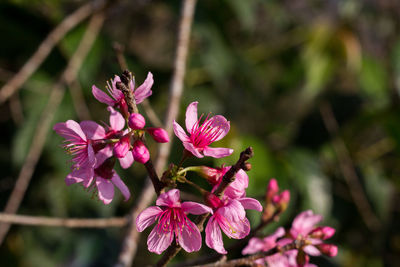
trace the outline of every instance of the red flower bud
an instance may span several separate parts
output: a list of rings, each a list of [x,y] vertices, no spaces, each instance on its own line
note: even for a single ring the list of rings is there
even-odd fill
[[[132,153],[135,161],[137,161],[140,163],[145,164],[150,158],[150,154],[147,148],[143,143],[142,141],[138,140],[133,144],[133,146]]]
[[[267,189],[266,197],[271,200],[278,192],[279,191],[279,187],[276,179],[274,178],[272,178],[269,182]]]
[[[130,147],[130,136],[128,135],[124,135],[115,145],[113,151],[114,151],[114,155],[118,158],[124,158],[128,152]]]
[[[311,231],[310,235],[313,239],[314,238],[325,240],[328,239],[334,235],[335,231],[335,229],[331,227],[325,226],[321,227],[317,227]]]
[[[335,257],[337,255],[338,251],[338,247],[336,245],[330,244],[320,244],[316,246],[320,251],[321,253],[330,257]]]
[[[169,137],[167,131],[162,128],[147,128],[146,130],[153,138],[156,142],[161,143],[165,143],[169,142]]]
[[[145,119],[141,114],[137,113],[131,113],[129,117],[128,124],[131,129],[136,130],[143,129],[143,128],[145,125]]]

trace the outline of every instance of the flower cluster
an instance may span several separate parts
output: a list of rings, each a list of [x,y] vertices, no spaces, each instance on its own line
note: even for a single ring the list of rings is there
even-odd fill
[[[144,99],[152,94],[153,76],[149,73],[144,83],[135,90],[134,82],[129,73],[123,73],[122,78],[116,75],[106,87],[111,97],[106,94],[95,86],[91,87],[94,97],[101,102],[108,105],[109,117],[109,125],[102,126],[93,121],[83,121],[79,123],[72,120],[56,124],[53,129],[65,139],[64,148],[73,156],[72,161],[71,172],[65,179],[67,185],[81,183],[87,190],[96,194],[104,204],[108,204],[113,200],[115,186],[120,190],[126,200],[130,199],[130,191],[113,168],[117,158],[121,167],[125,169],[130,167],[134,161],[145,164],[150,158],[149,152],[143,141],[145,132],[149,133],[156,142],[169,142],[169,136],[163,128],[145,128],[145,119],[140,113],[129,113],[126,99],[123,92],[118,87],[127,86],[134,96],[137,103],[141,103]],[[126,85],[120,81],[125,80]]]

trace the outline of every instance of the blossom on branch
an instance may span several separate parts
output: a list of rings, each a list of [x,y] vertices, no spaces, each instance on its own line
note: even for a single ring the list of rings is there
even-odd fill
[[[158,223],[151,232],[147,240],[147,243],[149,251],[160,254],[169,247],[174,239],[185,251],[189,252],[198,251],[201,247],[202,240],[200,232],[196,225],[186,217],[188,213],[197,215],[207,213],[212,213],[212,209],[204,205],[190,201],[181,203],[180,198],[180,191],[177,189],[173,189],[165,193],[162,193],[158,198],[156,202],[156,206],[149,207],[141,212],[136,219],[136,226],[138,231],[141,232],[149,226],[156,222]]]
[[[187,135],[182,127],[175,121],[173,123],[174,133],[183,143],[183,145],[187,151],[191,152],[195,157],[201,158],[205,156],[208,156],[216,158],[220,158],[228,156],[233,153],[233,149],[227,148],[215,148],[209,147],[210,144],[223,138],[229,131],[230,127],[230,123],[225,117],[218,115],[209,118],[209,114],[201,124],[202,115],[198,119],[197,108],[198,102],[193,102],[187,107],[186,114],[186,118],[185,122],[187,131],[190,135]]]

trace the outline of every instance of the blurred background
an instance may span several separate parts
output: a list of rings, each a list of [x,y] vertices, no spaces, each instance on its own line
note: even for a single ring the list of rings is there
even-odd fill
[[[225,159],[205,159],[187,162],[215,166],[234,163],[242,149],[251,145],[255,150],[247,195],[262,200],[269,178],[276,177],[282,189],[289,189],[292,197],[289,207],[278,222],[265,228],[265,234],[271,233],[279,224],[289,228],[294,217],[303,210],[310,209],[324,216],[323,224],[335,227],[337,231],[332,241],[340,247],[337,258],[311,258],[312,262],[322,266],[400,266],[400,145],[400,1],[396,0],[307,0],[226,0],[220,1],[202,0],[197,3],[191,38],[184,89],[179,121],[183,123],[185,107],[192,101],[199,101],[199,112],[225,115],[231,122],[231,132],[217,145],[234,147],[236,153]],[[115,3],[107,10],[105,21],[76,78],[65,92],[51,125],[61,121],[90,119],[108,122],[106,107],[94,99],[91,93],[92,84],[104,89],[107,80],[121,72],[114,47],[116,42],[123,47],[129,68],[134,73],[138,84],[142,83],[148,71],[154,73],[153,95],[149,100],[158,115],[163,119],[168,101],[168,91],[172,73],[181,1],[135,0]],[[54,48],[44,62],[13,96],[0,106],[0,167],[0,203],[3,210],[30,148],[35,131],[50,95],[88,26],[88,18],[71,29]],[[58,217],[108,217],[126,215],[134,204],[146,177],[144,167],[136,163],[128,170],[117,169],[134,196],[127,202],[123,202],[120,192],[107,207],[76,184],[67,188],[63,179],[69,171],[69,158],[60,146],[62,141],[53,131],[49,131],[39,160],[18,214]],[[124,233],[122,229],[71,229],[14,225],[0,248],[1,266],[111,266],[117,259]],[[46,37],[63,19],[89,1],[43,0],[3,0],[0,4],[0,86],[4,85],[23,65]],[[159,257],[146,251],[146,230],[141,239],[140,250],[133,265],[140,266]],[[201,253],[180,253],[175,263],[195,258],[211,252],[204,244]],[[171,160],[177,164],[182,151],[181,144],[174,139]],[[253,223],[259,222],[259,214],[249,211]],[[193,180],[205,185],[201,178],[193,176]],[[156,146],[151,143],[151,151],[156,152]]]

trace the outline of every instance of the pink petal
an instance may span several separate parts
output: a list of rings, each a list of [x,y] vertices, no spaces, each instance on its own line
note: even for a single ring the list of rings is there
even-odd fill
[[[106,134],[104,128],[100,125],[93,121],[83,121],[79,123],[82,130],[88,138],[89,139],[93,140],[104,139]]]
[[[246,173],[246,172],[241,169],[240,169],[235,176],[235,180],[228,186],[224,194],[229,197],[232,198],[238,198],[242,197],[245,193],[245,190],[248,186],[248,179],[249,179]]]
[[[222,219],[223,220],[218,220],[220,226],[222,230],[228,237],[236,239],[241,239],[248,235],[250,231],[250,224],[247,218],[237,221],[233,221]]]
[[[97,177],[96,180],[96,185],[98,189],[98,196],[101,201],[103,201],[103,203],[107,205],[108,204],[111,202],[114,196],[114,186],[110,180],[107,180],[100,177]]]
[[[114,173],[113,177],[111,179],[112,183],[119,189],[124,197],[125,201],[127,201],[130,197],[131,196],[130,192],[128,188],[121,179],[117,173]]]
[[[120,164],[123,169],[127,169],[128,168],[133,164],[134,160],[133,156],[131,152],[129,152],[124,156],[126,157],[120,158],[119,159]]]
[[[222,158],[230,155],[233,153],[233,149],[225,148],[217,148],[205,147],[203,151],[204,155],[216,158]]]
[[[84,187],[86,187],[87,188],[91,183],[93,179],[94,173],[94,172],[93,168],[82,168],[74,170],[66,176],[65,181],[68,186],[75,183],[83,183]]]
[[[188,225],[186,225],[182,228],[182,232],[180,233],[178,237],[178,241],[182,248],[187,252],[192,252],[200,250],[202,242],[202,240],[200,232],[196,225],[192,222],[188,220]]]
[[[173,123],[173,129],[176,136],[183,142],[189,142],[190,140],[189,138],[182,127],[175,121]]]
[[[305,236],[313,229],[315,225],[321,221],[323,219],[321,215],[314,215],[312,211],[310,209],[299,214],[293,221],[292,225],[291,234],[295,237],[300,234],[304,236]]]
[[[104,92],[98,88],[94,85],[92,87],[92,93],[97,100],[102,103],[104,103],[110,106],[113,106],[115,103],[115,101],[111,98]]]
[[[122,115],[110,106],[106,108],[110,113],[110,117],[109,119],[111,128],[116,131],[119,131],[123,129],[125,125],[125,121]]]
[[[221,140],[222,138],[226,136],[230,129],[230,122],[226,120],[225,116],[217,115],[209,119],[212,121],[211,126],[218,129],[221,133],[215,141]]]
[[[313,256],[320,256],[321,254],[321,252],[314,246],[310,245],[303,247],[304,252],[305,252],[310,255]]]
[[[209,207],[199,203],[188,201],[187,202],[183,202],[181,205],[183,211],[189,213],[197,215],[207,213],[213,213],[212,209]]]
[[[136,103],[139,104],[146,98],[150,96],[152,93],[151,88],[154,82],[152,73],[150,72],[149,71],[146,79],[143,83],[143,84],[138,87],[134,92]]]
[[[96,160],[95,168],[99,167],[102,163],[103,164],[106,159],[110,158],[113,154],[112,146],[111,145],[107,145],[107,146],[99,151],[95,154]]]
[[[231,199],[227,205],[220,208],[216,211],[219,214],[229,222],[236,222],[240,221],[244,219],[246,215],[245,210],[242,205],[239,201],[233,199],[232,201]]]
[[[79,136],[82,140],[86,141],[87,139],[85,134],[82,130],[79,124],[76,122],[72,120],[67,120],[65,126],[69,129],[74,133]]]
[[[156,206],[152,206],[144,210],[137,216],[136,221],[136,227],[138,232],[141,232],[149,226],[153,224],[157,219],[157,215],[161,213],[162,211],[162,209]]]
[[[130,148],[130,136],[123,136],[114,146],[114,150],[113,148],[114,155],[118,158],[124,158],[127,154]]]
[[[213,215],[209,220],[207,224],[205,232],[206,232],[206,245],[211,248],[217,251],[218,253],[223,254],[227,254],[227,252],[224,248],[223,243],[221,231],[217,222],[215,220]]]
[[[173,233],[171,232],[166,232],[158,233],[157,231],[157,227],[155,227],[151,232],[147,240],[148,250],[153,253],[160,254],[169,247],[172,242],[173,238]]]
[[[246,197],[244,198],[238,199],[238,200],[242,205],[244,208],[245,209],[250,209],[260,211],[264,210],[263,209],[262,205],[259,202],[259,201],[253,198],[250,198]]]
[[[204,156],[200,153],[198,149],[194,147],[192,143],[187,142],[183,142],[183,145],[187,151],[191,152],[195,157],[199,158],[203,158]]]
[[[161,195],[157,198],[156,203],[157,206],[176,207],[181,207],[180,198],[180,191],[177,189],[172,189],[165,193],[159,194]]]
[[[255,254],[253,253],[259,252],[263,250],[264,246],[263,240],[259,239],[261,238],[254,237],[250,239],[248,245],[242,250],[242,254],[244,255],[249,254]]]
[[[189,133],[191,133],[194,125],[197,123],[198,119],[198,115],[197,108],[198,102],[196,101],[197,102],[192,102],[192,103],[188,105],[186,112],[186,116],[185,120],[186,128]]]

